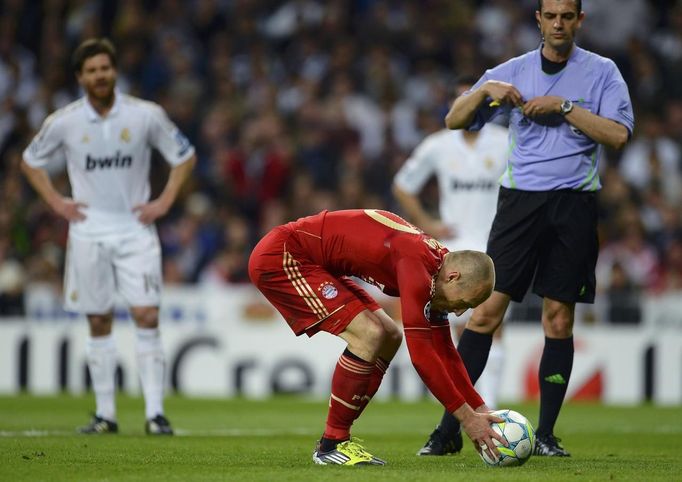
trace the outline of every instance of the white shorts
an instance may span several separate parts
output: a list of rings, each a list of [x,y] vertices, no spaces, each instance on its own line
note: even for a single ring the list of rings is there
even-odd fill
[[[80,237],[69,234],[67,249],[64,282],[64,304],[66,310],[87,314],[104,314],[112,311],[117,293],[130,306],[136,307],[149,306],[159,306],[162,282],[161,253],[160,243],[155,228],[151,226],[143,230],[139,230],[119,236],[100,239],[92,239]]]

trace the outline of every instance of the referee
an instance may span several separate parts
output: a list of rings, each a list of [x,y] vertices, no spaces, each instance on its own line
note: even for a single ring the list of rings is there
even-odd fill
[[[488,70],[472,89],[455,100],[445,119],[448,128],[478,130],[487,122],[504,113],[510,117],[509,155],[506,170],[502,177],[497,210],[486,249],[496,265],[496,284],[494,293],[474,311],[459,342],[458,349],[474,384],[486,365],[494,331],[502,321],[510,300],[521,301],[533,280],[533,292],[543,298],[542,321],[545,343],[539,369],[541,399],[535,455],[570,456],[554,435],[554,427],[565,395],[573,364],[574,348],[572,332],[576,302],[593,303],[595,291],[595,266],[598,254],[596,192],[600,189],[599,168],[602,146],[620,150],[631,136],[635,122],[627,87],[614,62],[576,46],[574,38],[585,17],[580,0],[539,0],[535,16],[543,38],[539,48]],[[458,423],[446,413],[438,431],[441,437],[453,439],[460,437]]]

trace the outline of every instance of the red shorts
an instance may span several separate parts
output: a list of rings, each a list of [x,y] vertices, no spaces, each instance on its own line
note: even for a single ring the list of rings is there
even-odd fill
[[[337,277],[331,274],[318,264],[310,260],[306,254],[311,246],[304,246],[298,241],[298,236],[306,236],[283,226],[274,229],[259,242],[251,254],[249,262],[249,275],[254,284],[281,314],[297,336],[306,333],[309,337],[321,330],[337,335],[344,331],[348,324],[363,310],[377,311],[381,307],[366,292],[346,276]]]

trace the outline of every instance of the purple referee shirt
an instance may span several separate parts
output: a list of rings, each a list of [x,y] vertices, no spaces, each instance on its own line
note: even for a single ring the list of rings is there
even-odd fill
[[[505,173],[500,177],[500,184],[507,188],[531,191],[545,191],[563,189],[583,191],[595,191],[601,188],[599,176],[599,163],[602,147],[570,124],[559,114],[533,119],[525,117],[519,108],[513,108],[510,104],[491,108],[487,101],[479,108],[468,130],[478,130],[486,123],[504,112],[510,113],[509,156]],[[552,76],[543,72],[541,66],[541,48],[510,60],[486,72],[471,90],[476,89],[489,80],[503,81],[514,85],[520,92],[524,101],[547,95],[563,97],[599,116],[613,120],[625,126],[632,135],[634,124],[634,116],[627,86],[615,63],[611,60],[580,48],[576,45],[564,69]]]

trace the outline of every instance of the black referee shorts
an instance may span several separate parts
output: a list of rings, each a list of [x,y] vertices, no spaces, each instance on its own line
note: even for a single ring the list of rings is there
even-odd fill
[[[593,303],[595,293],[595,269],[598,253],[597,214],[597,193],[566,190],[535,192],[518,190],[501,187],[498,200],[497,213],[493,222],[487,248],[487,252],[495,262],[496,276],[495,290],[507,294],[515,301],[521,301],[534,277],[533,292],[541,296],[568,303],[574,302]]]

